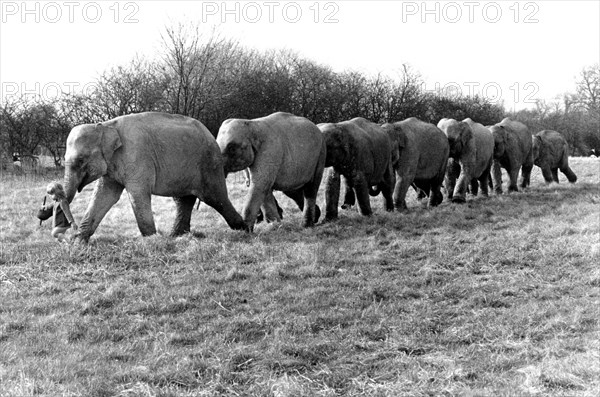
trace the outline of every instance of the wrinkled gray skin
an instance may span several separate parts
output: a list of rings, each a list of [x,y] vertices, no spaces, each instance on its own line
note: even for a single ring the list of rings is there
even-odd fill
[[[477,195],[478,187],[480,184],[482,196],[488,196],[488,187],[491,167],[493,162],[494,140],[493,136],[489,129],[480,124],[473,121],[469,118],[459,122],[453,119],[444,118],[438,122],[438,127],[446,134],[450,148],[448,167],[445,183],[448,199],[456,203],[466,203],[466,194],[469,186],[473,195]]]
[[[443,199],[440,189],[445,176],[449,151],[448,140],[442,131],[432,124],[424,122],[413,117],[400,122],[383,124],[382,128],[388,135],[391,141],[393,170],[395,170],[396,180],[393,196],[394,205],[396,209],[402,211],[407,209],[405,197],[409,187],[413,184],[429,196],[429,206],[435,206],[441,203]]]
[[[502,194],[502,178],[501,167],[506,169],[510,179],[509,184],[508,191],[518,191],[517,183],[519,171],[521,168],[521,189],[530,185],[530,176],[533,165],[533,156],[532,139],[527,127],[523,123],[506,118],[500,122],[490,127],[494,140],[493,186],[497,194]]]
[[[251,120],[241,119],[229,119],[222,124],[217,136],[217,142],[220,148],[224,164],[225,173],[236,172],[249,167],[250,181],[249,190],[242,215],[248,227],[252,230],[261,207],[268,221],[281,221],[273,191],[279,190],[294,200],[303,213],[303,227],[313,226],[321,213],[316,203],[317,192],[322,178],[325,161],[325,148],[322,135],[316,125],[307,119],[287,113],[279,112],[265,117]]]
[[[569,182],[573,183],[577,181],[577,177],[568,165],[568,156],[569,150],[567,142],[561,134],[552,130],[544,130],[533,135],[532,139],[534,164],[541,168],[544,179],[547,183],[555,182],[559,184],[558,173],[558,168],[566,176]]]
[[[331,167],[328,174],[326,185],[326,221],[337,219],[340,190],[340,176],[344,176],[346,181],[346,192],[345,205],[353,205],[355,193],[361,214],[367,216],[372,214],[369,196],[370,188],[375,186],[377,191],[370,190],[373,196],[381,192],[384,197],[384,207],[388,212],[394,209],[392,197],[392,191],[395,181],[392,165],[390,140],[387,134],[376,124],[362,118],[354,119],[337,123],[325,123],[317,125],[323,134],[327,152],[325,167]]]
[[[176,204],[176,216],[171,235],[177,236],[190,231],[190,221],[192,209],[197,198],[214,208],[222,215],[232,229],[246,229],[245,224],[230,202],[228,197],[220,152],[213,136],[200,122],[188,117],[155,112],[149,112],[122,116],[99,124],[85,124],[74,127],[67,138],[65,161],[65,188],[68,200],[72,201],[77,191],[81,191],[89,183],[98,180],[91,200],[79,227],[77,238],[87,242],[109,209],[118,201],[124,188],[129,196],[140,232],[144,236],[155,234],[156,230],[151,207],[151,195],[172,196]]]

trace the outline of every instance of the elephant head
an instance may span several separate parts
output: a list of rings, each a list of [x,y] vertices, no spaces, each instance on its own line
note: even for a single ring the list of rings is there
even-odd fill
[[[255,156],[260,147],[260,141],[251,120],[231,119],[224,121],[220,128],[217,137],[217,141],[222,155],[225,177],[229,173],[244,170],[253,164]]]
[[[386,123],[382,125],[382,129],[386,132],[392,144],[391,152],[391,156],[392,164],[395,167],[400,157],[400,153],[407,145],[407,140],[406,133],[403,131],[401,126],[390,123]]]
[[[473,135],[470,125],[463,121],[450,120],[442,129],[445,133],[448,139],[450,149],[449,153],[449,157],[455,158],[459,158],[463,152],[469,145],[472,141]]]
[[[65,158],[65,176],[64,176],[66,195],[69,202],[74,198],[76,191],[80,192],[85,186],[106,174],[114,152],[122,146],[122,143],[119,135],[117,129],[100,124],[85,124],[74,127],[70,132],[67,139]]]
[[[494,158],[502,157],[505,153],[508,141],[508,133],[504,127],[500,125],[494,125],[489,128],[494,138]]]
[[[324,141],[326,145],[326,158],[325,167],[332,167],[342,169],[353,162],[353,158],[356,158],[356,154],[354,149],[350,143],[350,140],[348,136],[340,126],[328,123],[317,124],[322,131]]]

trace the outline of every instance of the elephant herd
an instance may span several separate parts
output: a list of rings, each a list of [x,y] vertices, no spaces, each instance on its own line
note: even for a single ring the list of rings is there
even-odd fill
[[[255,119],[228,119],[221,125],[216,140],[201,122],[189,117],[156,112],[125,115],[102,123],[80,125],[73,128],[67,139],[65,159],[65,188],[68,201],[72,202],[77,190],[98,179],[90,202],[78,229],[77,238],[86,242],[125,189],[130,199],[139,229],[144,236],[156,233],[151,204],[151,195],[174,197],[177,215],[170,235],[177,236],[190,231],[191,214],[197,198],[217,210],[232,229],[252,231],[258,216],[270,221],[280,221],[282,214],[272,190],[279,190],[294,201],[303,213],[302,226],[309,227],[318,222],[322,213],[316,201],[324,170],[328,168],[325,191],[325,222],[337,219],[341,180],[345,183],[344,209],[357,203],[361,215],[372,215],[370,196],[382,195],[385,211],[406,210],[406,193],[411,186],[434,207],[443,201],[442,186],[451,202],[465,202],[467,193],[487,195],[489,187],[502,194],[501,167],[506,169],[510,179],[507,190],[516,192],[519,169],[522,173],[521,188],[528,187],[533,164],[540,167],[546,182],[558,181],[557,169],[561,170],[571,183],[578,179],[568,165],[568,146],[562,135],[554,131],[544,130],[532,136],[524,124],[507,118],[492,126],[484,126],[470,119],[463,120],[443,119],[435,126],[413,117],[399,122],[380,125],[361,118],[334,123],[315,124],[305,118],[282,112]],[[226,183],[226,174],[244,170],[248,173],[249,188],[241,216],[229,201]]]

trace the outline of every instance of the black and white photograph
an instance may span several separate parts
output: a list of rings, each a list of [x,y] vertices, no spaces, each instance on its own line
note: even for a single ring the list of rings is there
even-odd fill
[[[535,396],[591,397],[600,395],[600,1],[592,0],[403,1],[381,0],[214,1],[120,0],[92,1],[0,0],[0,397],[153,397],[256,396],[264,397]]]

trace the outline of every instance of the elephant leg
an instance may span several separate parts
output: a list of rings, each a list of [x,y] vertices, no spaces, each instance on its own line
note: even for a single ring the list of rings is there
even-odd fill
[[[516,192],[518,191],[518,187],[517,185],[519,169],[518,167],[511,167],[511,168],[507,170],[509,175],[509,183],[508,192]]]
[[[406,195],[410,185],[412,184],[412,179],[407,176],[401,175],[397,173],[395,186],[393,194],[393,205],[397,211],[407,211],[406,199]],[[424,192],[420,188],[419,186],[420,192]]]
[[[272,190],[266,194],[262,207],[261,207],[265,215],[266,222],[281,222],[281,218],[279,212],[280,208],[273,194]]]
[[[326,198],[325,219],[327,221],[337,219],[338,215],[338,209],[337,207],[339,202],[340,188],[340,175],[332,166],[328,173],[326,183],[325,194]]]
[[[460,175],[461,169],[459,162],[451,158],[448,160],[448,164],[446,176],[445,181],[445,185],[447,193],[447,200],[452,200],[455,192],[456,184],[456,178]]]
[[[362,215],[367,216],[372,215],[372,210],[370,204],[369,186],[364,175],[360,171],[353,179],[353,183],[359,208]]]
[[[345,187],[344,203],[342,204],[341,208],[345,210],[351,209],[355,204],[356,202],[354,190],[354,187],[351,180],[348,178],[344,177]]]
[[[529,186],[530,184],[530,179],[531,173],[533,166],[533,164],[532,164],[527,163],[522,165],[521,170],[521,188],[525,188]]]
[[[433,182],[431,185],[431,193],[429,197],[429,204],[427,204],[431,207],[435,207],[443,202],[443,195],[441,192],[441,182],[436,182],[438,183]]]
[[[553,182],[553,178],[551,170],[549,166],[542,166],[544,167],[540,167],[542,172],[543,177],[546,183],[548,184]]]
[[[479,183],[479,186],[481,190],[481,195],[485,197],[489,197],[489,191],[493,188],[492,186],[491,179],[491,175],[490,173],[492,164],[490,163],[483,172],[478,179]]]
[[[552,176],[552,180],[557,183],[559,183],[558,174],[558,168],[552,168],[551,170]]]
[[[381,192],[383,196],[384,200],[384,209],[389,212],[394,211],[394,207],[393,192],[395,188],[395,172],[390,164],[387,169],[384,175],[384,181],[378,184],[378,188]]]
[[[123,191],[124,186],[113,180],[104,177],[99,179],[94,189],[92,197],[76,234],[77,239],[87,242],[94,233],[103,218],[113,205],[118,202]]]
[[[472,178],[470,182],[470,194],[474,196],[477,196],[479,188],[479,182],[477,178]]]
[[[494,189],[496,194],[501,194],[503,193],[502,186],[502,171],[500,162],[498,160],[494,160],[492,168],[493,186]]]
[[[484,198],[489,196],[489,192],[488,188],[490,176],[489,174],[489,170],[486,170],[480,177],[478,181],[479,181],[479,186],[481,190],[481,194]]]
[[[180,197],[174,197],[173,199],[176,205],[176,214],[174,223],[171,231],[170,236],[175,237],[185,234],[190,232],[190,228],[191,214],[196,200],[196,196],[192,195]]]
[[[560,167],[561,172],[565,175],[570,183],[574,183],[577,181],[577,177],[576,175],[568,165],[562,165],[564,166]]]
[[[251,184],[247,195],[246,202],[242,211],[242,217],[249,230],[253,230],[257,215],[267,196],[272,193],[273,186],[278,169],[276,164],[266,164],[263,162],[258,165],[255,164],[257,171],[253,171],[251,177]]]
[[[137,223],[142,236],[148,236],[156,233],[156,229],[151,206],[151,193],[145,189],[143,190],[127,191]]]
[[[302,189],[297,189],[297,190],[282,192],[287,196],[293,200],[301,211],[305,212],[306,205],[305,204],[305,197],[304,188]],[[315,198],[314,210],[312,216],[313,224],[317,222],[321,214],[321,211],[318,205],[316,205],[316,196]],[[307,227],[305,219],[303,220],[303,226]],[[305,218],[305,216],[302,217]]]
[[[303,227],[311,227],[319,220],[321,213],[320,209],[316,203],[319,188],[323,177],[325,160],[326,158],[326,148],[323,146],[321,153],[318,163],[317,163],[313,177],[302,189],[304,201],[303,217],[303,221],[302,223]]]

